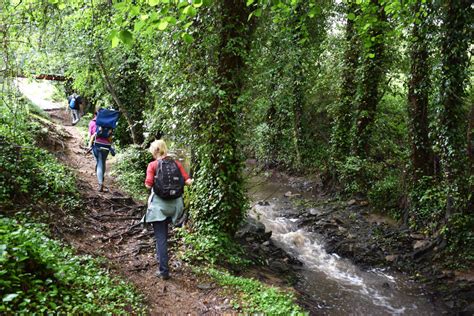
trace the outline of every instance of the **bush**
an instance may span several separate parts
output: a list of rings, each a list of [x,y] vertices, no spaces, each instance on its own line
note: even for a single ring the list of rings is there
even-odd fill
[[[33,203],[41,199],[51,202],[62,202],[78,196],[78,194],[75,183],[75,178],[72,172],[61,164],[50,154],[46,150],[35,147],[30,144],[20,145],[4,138],[0,138],[0,205],[7,205],[13,203],[22,199],[31,201]]]
[[[141,200],[146,200],[148,193],[144,185],[146,174],[147,165],[153,158],[151,154],[148,151],[143,149],[138,146],[130,146],[117,155],[117,162],[114,164],[112,172],[121,187],[135,198]]]
[[[380,180],[376,181],[368,193],[369,200],[374,207],[386,213],[388,213],[397,219],[399,219],[401,214],[399,209],[400,201],[404,194],[403,186],[400,182],[400,176],[395,174],[390,174]]]
[[[44,232],[45,227],[37,224],[22,224],[10,219],[0,217],[0,264],[2,268],[0,272],[0,287],[3,293],[0,308],[1,314],[98,314],[128,314],[132,311],[141,312],[140,298],[132,288],[121,281],[113,279],[88,256],[74,256],[71,250],[63,247],[60,243],[49,238]]]
[[[180,251],[179,256],[185,261],[198,263],[239,266],[240,267],[249,265],[250,261],[244,258],[244,251],[234,240],[224,233],[213,232],[215,233],[202,231],[193,233],[188,232],[184,229],[179,229],[179,237],[182,239],[184,246]]]
[[[435,231],[444,215],[447,201],[447,193],[445,189],[445,186],[437,182],[433,177],[423,177],[413,189],[410,196],[411,200],[411,211],[409,221],[410,225],[413,229],[417,229],[423,227],[425,228],[425,233],[429,233]]]

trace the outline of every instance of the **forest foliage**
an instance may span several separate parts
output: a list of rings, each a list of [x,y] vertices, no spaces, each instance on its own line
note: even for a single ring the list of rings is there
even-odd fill
[[[320,1],[244,0],[221,1],[197,0],[84,1],[80,0],[10,1],[2,4],[2,79],[4,83],[19,75],[47,73],[63,74],[72,80],[69,86],[87,99],[91,109],[106,106],[118,108],[123,114],[116,139],[123,149],[133,144],[144,149],[156,137],[164,136],[190,151],[194,185],[190,196],[192,221],[196,231],[210,233],[218,231],[232,236],[247,211],[244,175],[245,159],[255,157],[262,168],[276,168],[297,174],[320,173],[327,186],[349,195],[366,196],[375,210],[389,214],[413,230],[447,241],[447,250],[465,257],[473,254],[473,123],[472,52],[473,8],[469,1],[378,1],[372,0]],[[129,154],[131,165],[141,169],[150,157]],[[132,187],[140,185],[140,170],[130,170],[136,177],[124,177]]]

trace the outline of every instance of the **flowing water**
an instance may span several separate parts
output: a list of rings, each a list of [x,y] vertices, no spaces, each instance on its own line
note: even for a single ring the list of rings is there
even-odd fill
[[[283,194],[293,188],[273,182],[266,182],[253,187],[251,191],[252,198],[256,201],[265,200],[269,203],[255,204],[249,214],[265,225],[267,231],[272,231],[272,239],[275,244],[301,261],[304,266],[297,271],[298,281],[297,288],[311,296],[312,301],[318,302],[317,315],[439,315],[444,314],[432,305],[417,286],[402,275],[378,269],[363,271],[349,261],[341,258],[335,254],[326,253],[321,236],[298,227],[295,208]]]

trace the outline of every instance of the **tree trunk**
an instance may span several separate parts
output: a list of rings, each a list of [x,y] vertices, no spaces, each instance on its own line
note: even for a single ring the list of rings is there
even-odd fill
[[[431,68],[428,62],[429,55],[425,29],[422,21],[422,24],[414,23],[412,34],[411,54],[410,52],[411,62],[411,77],[409,81],[408,100],[410,117],[411,155],[413,174],[415,182],[425,176],[432,176],[434,164],[432,148],[429,138],[428,108],[429,102],[428,97],[430,89],[429,69]],[[420,3],[417,3],[414,8],[416,12],[420,11]]]
[[[438,143],[441,150],[441,164],[445,178],[449,186],[449,192],[446,217],[450,217],[453,211],[458,210],[467,202],[468,192],[466,177],[469,171],[467,167],[466,120],[467,114],[463,105],[468,76],[469,59],[468,50],[471,39],[465,35],[470,34],[471,1],[465,0],[451,0],[443,3],[444,21],[443,27],[445,32],[441,46],[442,64],[442,75],[440,93],[440,101],[439,120],[440,130]]]
[[[371,5],[376,8],[377,20],[368,31],[368,36],[375,39],[369,51],[365,55],[365,59],[363,67],[363,75],[361,84],[362,90],[362,94],[358,106],[358,112],[355,130],[355,136],[353,148],[355,155],[363,159],[369,157],[369,149],[373,125],[375,119],[377,107],[380,97],[379,87],[384,75],[383,63],[385,50],[384,37],[384,25],[386,22],[386,18],[383,5],[379,4],[378,0],[371,0]]]
[[[126,108],[122,103],[117,94],[112,84],[108,73],[103,62],[100,51],[97,56],[98,63],[100,68],[102,72],[102,75],[106,84],[107,89],[111,95],[118,108],[122,113],[129,126],[129,129],[131,134],[132,140],[134,144],[139,145],[140,143],[136,134],[133,121],[130,116]]]
[[[293,98],[294,96],[293,109],[294,120],[293,129],[293,136],[296,159],[295,164],[296,169],[300,169],[302,166],[301,148],[302,144],[302,119],[304,103],[304,97],[303,84],[304,80],[303,67],[301,61],[303,57],[300,51],[298,61],[296,65],[293,70],[294,71],[294,75]],[[298,40],[300,36],[298,34],[297,38]]]
[[[353,20],[347,18],[346,23],[345,37],[346,39],[346,46],[344,54],[344,61],[342,75],[342,80],[340,101],[337,107],[334,122],[331,138],[332,152],[332,156],[334,160],[340,162],[344,161],[350,152],[351,140],[351,132],[352,124],[354,119],[353,114],[354,104],[356,96],[357,85],[356,80],[356,73],[358,65],[359,49],[359,43]],[[347,14],[353,13],[355,16],[356,10],[354,2],[350,2],[347,8]]]
[[[233,235],[243,218],[245,211],[245,198],[242,171],[244,161],[240,144],[240,121],[242,117],[242,108],[238,101],[242,87],[241,73],[244,66],[243,54],[247,52],[249,48],[250,28],[248,22],[248,8],[244,0],[224,0],[219,3],[219,15],[221,19],[220,41],[217,46],[218,54],[217,74],[214,83],[219,92],[215,96],[208,112],[204,114],[207,119],[207,123],[200,123],[201,135],[199,154],[198,180],[204,184],[196,188],[196,198],[193,202],[194,223],[197,229],[211,229]]]

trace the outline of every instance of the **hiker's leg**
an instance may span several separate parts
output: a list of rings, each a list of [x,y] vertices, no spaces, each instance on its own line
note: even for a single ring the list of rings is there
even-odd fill
[[[98,181],[99,186],[102,185],[103,181],[104,170],[103,167],[103,160],[101,151],[99,146],[95,145],[93,147],[93,152],[96,162],[96,166],[95,168],[96,174]]]
[[[104,167],[105,163],[103,155],[103,151],[99,149],[96,171],[97,171],[97,177],[99,185],[101,185],[103,184],[105,169]]]
[[[71,123],[74,124],[75,118],[74,110],[70,108],[69,109],[71,116]]]
[[[103,183],[105,177],[106,167],[106,162],[109,151],[110,150],[103,149],[102,151],[101,149],[102,163],[102,182],[100,183]]]
[[[152,222],[156,241],[156,245],[157,259],[159,263],[159,271],[161,275],[165,276],[169,276],[168,259],[167,243],[168,231],[168,219],[157,222]]]
[[[73,119],[72,124],[74,125],[78,123],[79,119],[80,119],[79,114],[77,109],[72,109],[72,113]]]

